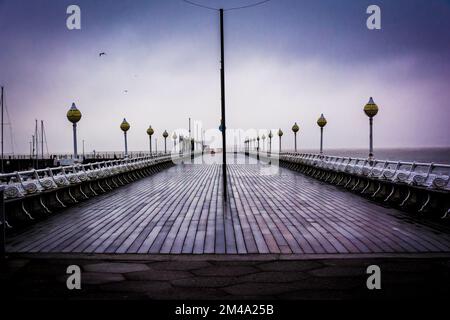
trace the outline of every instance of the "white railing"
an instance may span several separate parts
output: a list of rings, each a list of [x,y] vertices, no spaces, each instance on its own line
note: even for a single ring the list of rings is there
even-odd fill
[[[37,193],[65,187],[67,186],[79,184],[85,181],[92,181],[151,166],[158,163],[168,161],[172,159],[172,155],[166,154],[155,157],[143,157],[104,161],[88,164],[76,164],[51,168],[24,171],[4,174],[0,174],[0,185],[4,186],[4,199],[19,198]]]
[[[382,160],[376,159],[372,160],[361,158],[344,157],[315,154],[295,153],[281,153],[279,156],[281,160],[302,164],[331,171],[340,172],[393,182],[413,185],[422,187],[446,190],[450,190],[450,165],[446,164],[441,164],[403,161]]]

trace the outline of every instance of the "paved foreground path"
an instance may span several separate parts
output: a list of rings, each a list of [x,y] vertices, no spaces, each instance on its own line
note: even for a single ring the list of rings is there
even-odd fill
[[[372,257],[344,257],[340,254],[338,259],[329,257],[300,259],[291,255],[283,257],[272,255],[243,256],[223,255],[203,256],[183,255],[163,255],[141,256],[137,255],[115,256],[96,255],[78,256],[73,254],[61,255],[40,254],[32,256],[13,256],[5,263],[0,262],[0,291],[6,300],[15,299],[76,299],[120,299],[194,300],[203,299],[213,300],[284,299],[407,299],[411,298],[448,300],[450,296],[450,256],[432,257],[426,254],[421,254],[417,257],[402,258],[397,254],[393,257],[384,256]],[[66,283],[67,277],[66,268],[70,265],[78,265],[81,269],[81,290],[67,290]],[[366,285],[367,277],[366,270],[368,266],[376,264],[381,268],[381,290],[368,290]]]
[[[450,252],[450,233],[448,229],[419,224],[405,214],[394,209],[384,208],[361,197],[283,168],[269,168],[259,164],[230,164],[228,168],[230,184],[229,203],[224,207],[222,203],[221,174],[220,164],[186,164],[177,166],[90,200],[35,225],[30,230],[8,240],[8,252],[51,253],[109,253],[234,254],[257,253],[270,254],[328,254]]]

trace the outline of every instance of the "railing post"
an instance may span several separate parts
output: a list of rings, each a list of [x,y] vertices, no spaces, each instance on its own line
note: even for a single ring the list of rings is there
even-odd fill
[[[0,259],[5,259],[6,257],[6,221],[4,203],[4,187],[0,185]]]

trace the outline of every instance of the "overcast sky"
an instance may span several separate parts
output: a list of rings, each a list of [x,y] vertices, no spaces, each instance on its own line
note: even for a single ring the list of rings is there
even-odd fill
[[[291,127],[295,121],[300,125],[299,142],[302,148],[318,147],[319,135],[316,120],[323,112],[329,123],[325,129],[325,148],[367,147],[368,143],[368,119],[361,109],[372,95],[381,110],[375,119],[375,147],[450,146],[450,63],[450,2],[442,0],[337,1],[333,0],[273,0],[259,7],[225,12],[227,128],[282,128],[285,132],[284,147],[293,147]],[[180,0],[151,1],[144,0],[0,0],[0,83],[6,87],[6,101],[12,123],[16,153],[27,153],[35,119],[45,121],[50,152],[70,152],[72,148],[72,130],[65,114],[74,101],[84,115],[79,124],[79,150],[82,138],[86,140],[86,150],[123,150],[123,137],[119,126],[124,117],[130,122],[129,150],[147,150],[148,141],[146,130],[151,123],[162,148],[162,131],[187,127],[188,117],[203,121],[204,128],[217,128],[220,120],[220,82],[219,71],[220,51],[218,13],[190,5]],[[71,3],[81,6],[82,29],[69,31],[66,27],[66,9]],[[368,30],[366,26],[366,9],[371,3],[381,6],[382,30]],[[210,6],[227,8],[257,2],[253,0],[197,1]],[[6,152],[12,151],[7,130]],[[106,56],[99,57],[99,52],[107,52]]]

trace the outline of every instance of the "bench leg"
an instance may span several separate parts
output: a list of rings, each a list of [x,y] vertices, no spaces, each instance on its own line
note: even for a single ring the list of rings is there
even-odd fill
[[[408,187],[408,192],[406,197],[402,202],[400,205],[402,207],[404,206],[409,199],[411,195],[411,192],[409,188]]]
[[[51,213],[51,212],[48,208],[44,203],[41,195],[39,198],[39,202],[40,204],[44,209],[47,213]]]
[[[394,185],[393,187],[392,185],[392,189],[390,193],[386,198],[384,201],[385,202],[389,201],[389,200],[394,193],[395,189]]]
[[[371,197],[374,198],[375,198],[378,193],[381,189],[381,183],[378,183],[378,187],[376,191],[373,193]]]
[[[431,196],[428,192],[427,197],[427,199],[420,209],[419,210],[420,213],[422,213],[430,201],[431,200]]]
[[[60,204],[63,208],[66,208],[66,206],[60,199],[58,195],[58,193],[56,190],[55,195],[56,199]]]
[[[34,219],[31,215],[26,209],[23,200],[21,206],[21,207],[23,211],[30,219],[30,220],[34,220]]]

